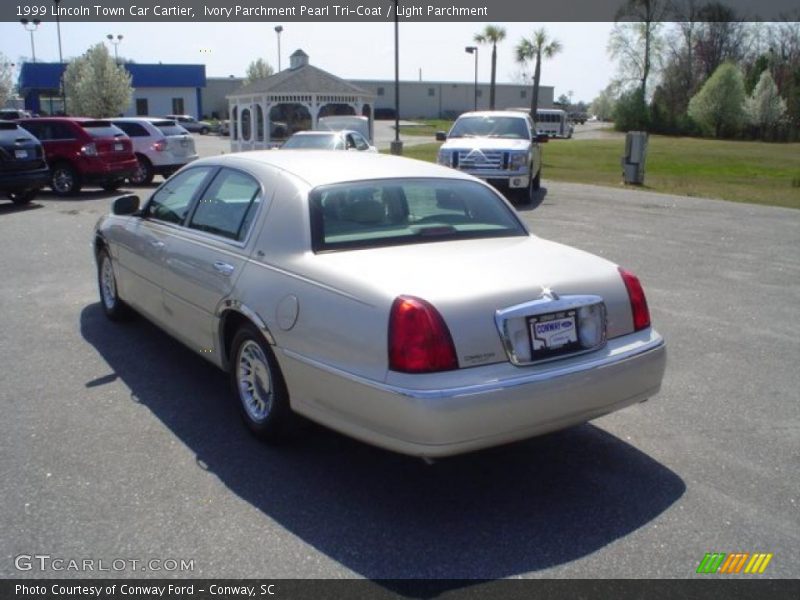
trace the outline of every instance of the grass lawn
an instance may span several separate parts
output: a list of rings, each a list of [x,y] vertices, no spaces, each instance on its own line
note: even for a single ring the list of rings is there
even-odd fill
[[[417,136],[430,136],[432,141],[437,131],[442,131],[447,132],[452,126],[453,120],[429,119],[416,119],[412,120],[419,125],[401,125],[400,129],[402,135]]]
[[[644,189],[680,195],[723,199],[732,201],[800,208],[800,144],[769,144],[758,142],[725,141],[651,136],[649,142]],[[554,140],[544,146],[543,178],[552,180],[622,187],[620,159],[624,149],[624,140],[573,140]],[[424,160],[435,161],[439,143],[404,148],[404,155]]]

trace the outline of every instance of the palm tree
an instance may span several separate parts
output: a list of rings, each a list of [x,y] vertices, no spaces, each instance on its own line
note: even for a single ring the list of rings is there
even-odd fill
[[[557,39],[550,40],[545,29],[543,28],[534,32],[532,39],[522,38],[516,46],[516,61],[524,65],[527,61],[535,59],[535,64],[531,103],[531,117],[536,123],[536,113],[538,106],[538,100],[542,57],[551,58],[562,50],[562,45]]]
[[[497,43],[503,41],[506,36],[506,32],[505,28],[493,25],[486,25],[483,31],[474,35],[474,42],[481,44],[492,44],[492,50],[491,74],[490,93],[490,110],[495,110],[495,93],[496,71],[496,64],[497,58],[496,49]]]

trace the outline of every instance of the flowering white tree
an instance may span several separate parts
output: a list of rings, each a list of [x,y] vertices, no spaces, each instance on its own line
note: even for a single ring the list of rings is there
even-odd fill
[[[63,79],[64,87],[67,98],[67,104],[70,114],[98,118],[118,116],[130,105],[132,95],[131,76],[123,67],[116,64],[104,44],[100,43],[90,48],[83,56],[70,62],[65,71]]]
[[[0,108],[2,108],[13,94],[13,66],[4,54],[0,52]]]
[[[750,97],[745,100],[745,111],[749,122],[758,128],[762,136],[766,136],[769,131],[782,123],[787,113],[787,102],[782,98],[769,70],[764,70]]]

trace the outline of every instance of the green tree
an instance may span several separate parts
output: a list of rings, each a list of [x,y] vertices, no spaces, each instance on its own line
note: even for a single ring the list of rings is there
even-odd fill
[[[617,91],[616,86],[612,83],[605,88],[593,101],[590,107],[590,112],[596,116],[601,121],[607,121],[612,119],[614,113],[617,95]]]
[[[11,97],[13,93],[13,65],[2,52],[0,55],[0,108],[2,108]]]
[[[688,112],[690,117],[695,120],[705,133],[713,135],[718,138],[724,135],[733,135],[738,132],[744,120],[745,90],[743,76],[739,68],[731,63],[724,63],[718,67],[696,95],[689,101]]]
[[[505,39],[506,34],[505,28],[493,25],[488,25],[479,33],[475,34],[474,41],[479,44],[492,45],[491,73],[490,90],[490,111],[495,109],[496,68],[497,58],[497,44]]]
[[[258,80],[267,78],[274,73],[274,69],[262,58],[258,58],[257,60],[251,62],[246,71],[246,75],[245,84],[248,84]]]
[[[538,105],[542,58],[551,58],[560,52],[563,47],[560,41],[554,39],[550,39],[545,28],[534,31],[532,39],[523,38],[519,41],[515,49],[517,62],[524,64],[531,60],[535,62],[532,90],[531,105],[531,118],[536,122],[536,113]]]
[[[115,117],[125,111],[130,104],[132,95],[131,76],[123,67],[117,65],[104,44],[99,43],[88,50],[85,54],[69,63],[62,78],[67,100],[67,105],[72,114],[97,118]]]
[[[784,121],[787,111],[786,101],[780,95],[778,89],[769,71],[764,70],[751,95],[745,102],[745,111],[749,122],[757,128],[761,136],[765,138]]]

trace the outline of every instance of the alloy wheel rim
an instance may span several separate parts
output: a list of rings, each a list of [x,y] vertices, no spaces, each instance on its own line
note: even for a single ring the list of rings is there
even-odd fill
[[[140,184],[144,181],[146,174],[146,170],[143,163],[140,158],[137,162],[137,167],[131,179],[132,184]]]
[[[73,186],[73,178],[71,172],[67,169],[60,168],[56,170],[53,175],[53,180],[54,188],[59,192],[68,192]]]
[[[240,398],[244,408],[250,418],[257,422],[264,421],[269,415],[272,408],[274,395],[272,387],[271,374],[266,357],[259,344],[252,340],[247,340],[241,347],[238,355],[236,375]]]
[[[113,309],[116,301],[116,288],[113,268],[109,259],[108,258],[104,258],[101,271],[101,291],[104,304],[107,309]]]

